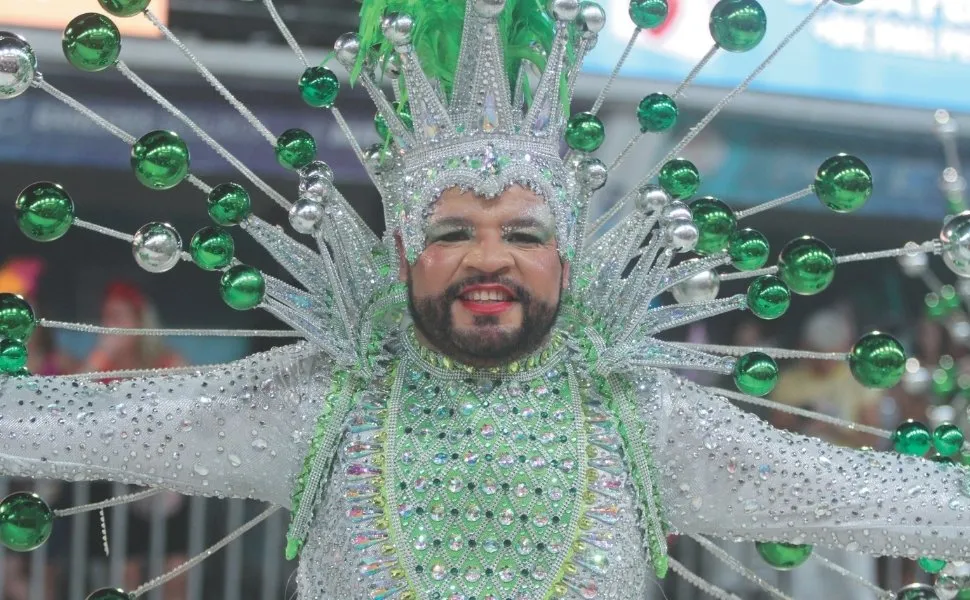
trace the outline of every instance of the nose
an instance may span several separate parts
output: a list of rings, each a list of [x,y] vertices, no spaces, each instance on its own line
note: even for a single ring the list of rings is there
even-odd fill
[[[499,235],[483,235],[478,237],[475,244],[464,257],[463,266],[467,269],[484,274],[503,274],[510,270],[514,263],[514,259],[509,249]]]

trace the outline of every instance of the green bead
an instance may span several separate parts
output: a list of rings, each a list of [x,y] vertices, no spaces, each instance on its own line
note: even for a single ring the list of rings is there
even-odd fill
[[[827,288],[834,278],[836,265],[834,252],[823,242],[808,235],[791,241],[781,251],[778,267],[780,276],[795,294],[812,295],[819,293]]]
[[[660,132],[668,130],[676,123],[679,112],[677,104],[670,96],[660,93],[655,93],[644,97],[638,105],[637,114],[641,132]]]
[[[178,134],[170,131],[156,130],[143,135],[132,147],[130,161],[131,167],[139,182],[151,189],[162,190],[173,188],[189,175],[190,155],[188,147]]]
[[[23,189],[15,200],[16,219],[20,229],[27,237],[36,241],[46,242],[55,240],[61,237],[68,231],[74,220],[74,205],[72,199],[60,185],[50,182],[36,182]]]
[[[917,562],[921,569],[930,574],[935,574],[941,571],[946,565],[946,561],[942,559],[924,558],[920,558]]]
[[[8,374],[14,374],[20,371],[26,366],[27,360],[27,349],[24,343],[18,340],[8,338],[4,338],[0,340],[0,373]]]
[[[724,202],[712,197],[697,198],[689,204],[694,223],[698,230],[699,235],[694,251],[702,255],[708,255],[727,249],[733,236],[736,231],[737,221],[735,214]]]
[[[733,266],[739,270],[746,271],[760,269],[765,265],[769,256],[770,248],[767,238],[761,233],[753,229],[747,228],[735,232],[730,241],[729,248],[729,253]]]
[[[328,108],[332,107],[339,91],[340,83],[336,75],[328,68],[321,66],[314,66],[306,69],[302,75],[298,84],[302,98],[309,105],[313,107],[323,107]]]
[[[631,0],[629,8],[629,16],[636,26],[642,29],[651,29],[662,25],[666,20],[668,13],[668,0]]]
[[[399,103],[394,103],[395,113],[405,127],[409,130],[413,128],[413,122],[408,103],[405,103],[402,108]],[[374,125],[380,139],[386,140],[390,134],[390,130],[388,126],[387,122],[382,113],[378,111],[375,115],[374,120]]]
[[[956,389],[957,383],[952,370],[938,368],[933,371],[931,381],[931,390],[934,395],[941,398],[949,397]]]
[[[948,284],[941,286],[939,294],[941,302],[948,312],[952,312],[961,308],[961,299],[957,294],[955,288],[951,285]]]
[[[28,492],[17,492],[6,497],[0,503],[0,542],[8,549],[20,552],[27,552],[35,549],[42,545],[50,536],[53,524],[54,514],[50,507],[36,494]]]
[[[659,175],[659,182],[662,188],[674,199],[684,199],[693,195],[700,186],[700,175],[698,170],[692,162],[682,158],[676,158],[666,163],[662,168]]]
[[[101,588],[90,594],[86,597],[86,600],[131,600],[131,595],[120,589],[114,588]]]
[[[237,265],[225,271],[220,282],[220,291],[222,299],[227,305],[236,310],[248,310],[256,307],[262,302],[265,291],[265,281],[259,270],[247,265]]]
[[[251,215],[251,200],[249,194],[242,186],[232,182],[221,184],[212,189],[208,196],[208,214],[216,224],[223,226],[231,226],[239,224]]]
[[[782,570],[789,570],[797,567],[804,563],[811,555],[814,548],[810,545],[791,544],[779,542],[756,542],[756,548],[759,554],[768,564],[777,569]]]
[[[897,340],[888,334],[877,332],[872,332],[861,337],[851,349],[849,360],[850,369],[855,379],[865,387],[886,389],[895,386],[900,380],[905,371],[906,355],[902,346]]]
[[[736,361],[733,374],[735,384],[739,390],[746,394],[757,396],[763,396],[772,391],[777,383],[779,374],[778,366],[775,360],[763,352],[752,352],[742,356]]]
[[[199,230],[192,238],[190,244],[190,253],[194,262],[201,268],[205,270],[219,270],[231,265],[234,253],[234,241],[230,234],[220,227],[210,226]]]
[[[767,17],[761,5],[756,0],[720,0],[711,13],[709,25],[711,35],[718,46],[723,49],[732,52],[745,52],[754,48],[761,42],[765,35],[767,27]]]
[[[88,72],[102,71],[116,64],[121,50],[121,36],[117,27],[108,17],[98,13],[85,13],[71,20],[65,29],[62,40],[62,49],[67,60],[77,69]]]
[[[605,127],[598,117],[588,112],[582,112],[574,115],[570,118],[566,126],[565,137],[567,145],[572,149],[587,152],[592,152],[599,148],[605,139]]]
[[[941,456],[952,456],[962,449],[964,442],[964,436],[961,430],[955,425],[951,423],[943,423],[935,428],[933,435],[933,443],[936,450]]]
[[[33,331],[36,325],[35,315],[29,303],[21,296],[10,293],[0,293],[0,338],[7,338],[22,341],[26,341]]]
[[[902,454],[917,456],[922,456],[931,448],[931,436],[929,430],[924,424],[910,419],[898,426],[894,432],[892,438],[893,445],[895,450]]]
[[[285,168],[293,170],[299,170],[316,159],[317,147],[315,140],[309,133],[301,129],[290,129],[285,131],[278,137],[275,151],[278,162]]]
[[[813,187],[814,192],[820,201],[831,210],[842,213],[852,212],[862,207],[872,195],[873,189],[873,182],[871,172],[863,161],[854,156],[842,154],[826,159],[818,169]]]
[[[949,312],[946,305],[941,300],[940,296],[934,292],[928,292],[924,298],[924,304],[926,311],[926,315],[933,320],[939,320],[947,316]]]
[[[766,275],[756,278],[749,286],[747,292],[747,306],[758,317],[767,320],[775,319],[783,315],[789,307],[791,298],[789,288],[777,277],[770,275]]]
[[[146,10],[152,0],[99,0],[101,7],[107,12],[116,17],[130,17],[138,14]]]

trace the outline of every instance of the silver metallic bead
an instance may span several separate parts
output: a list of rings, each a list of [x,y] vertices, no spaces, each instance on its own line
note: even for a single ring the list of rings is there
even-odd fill
[[[948,561],[945,567],[939,572],[943,575],[949,575],[964,580],[963,585],[967,585],[965,579],[970,578],[970,564],[964,561]]]
[[[168,271],[174,267],[180,260],[182,247],[182,240],[179,234],[171,224],[159,222],[151,222],[141,227],[135,234],[132,243],[133,255],[138,265],[147,271],[154,273],[160,273]]]
[[[697,274],[690,278],[674,286],[671,291],[677,303],[708,302],[713,300],[717,297],[719,290],[720,278],[716,271],[712,270],[708,270]]]
[[[957,169],[948,166],[942,173],[938,184],[940,189],[943,193],[948,195],[963,194],[967,188],[967,182],[965,178],[961,176]]]
[[[315,177],[322,177],[332,182],[334,177],[333,169],[323,161],[315,160],[306,165],[298,172],[301,179],[307,179]]]
[[[30,45],[22,37],[10,32],[0,31],[0,100],[10,99],[18,96],[28,89],[36,71],[37,64],[36,57]]]
[[[645,214],[652,214],[663,209],[667,204],[671,202],[671,197],[661,187],[651,184],[645,186],[639,190],[635,202],[636,209]]]
[[[402,68],[400,56],[394,53],[385,63],[383,74],[393,79],[397,79],[402,74]]]
[[[946,219],[939,238],[943,243],[942,255],[945,263],[954,273],[963,277],[970,277],[970,211],[966,211]]]
[[[926,584],[914,583],[901,588],[896,594],[896,600],[939,600],[932,586]]]
[[[946,327],[949,334],[952,340],[961,344],[966,344],[970,339],[970,322],[964,319],[957,319],[947,322]]]
[[[289,220],[291,225],[298,233],[307,234],[313,234],[325,216],[325,210],[324,205],[309,198],[301,198],[290,207],[289,214]]]
[[[929,265],[929,258],[927,254],[919,251],[919,246],[913,242],[908,242],[904,247],[905,253],[899,256],[897,260],[902,271],[907,277],[918,277],[926,271]]]
[[[589,190],[594,191],[603,187],[606,183],[608,175],[608,170],[605,164],[597,158],[586,158],[577,165],[576,172],[577,180],[585,187]]]
[[[584,2],[579,11],[578,21],[581,29],[584,33],[597,34],[605,26],[606,20],[606,14],[603,8],[599,4],[592,2]]]
[[[664,221],[671,221],[677,219],[685,219],[692,220],[692,214],[687,204],[681,201],[671,201],[662,208],[660,218]]]
[[[670,220],[665,227],[666,242],[678,252],[686,252],[694,249],[699,237],[699,231],[695,224],[689,219],[678,218]]]
[[[926,368],[922,367],[918,359],[914,358],[910,358],[906,361],[905,370],[901,382],[902,388],[907,394],[914,395],[919,395],[924,393],[929,390],[931,380],[931,376],[929,372]]]
[[[957,133],[959,128],[957,123],[952,117],[948,111],[943,109],[939,109],[934,113],[935,127],[935,131],[938,136],[942,138],[947,138]]]
[[[491,18],[498,16],[504,9],[506,4],[505,0],[476,0],[474,6],[476,13],[482,17]]]
[[[382,143],[377,143],[370,146],[363,151],[365,166],[375,174],[379,174],[383,171],[391,166],[393,159],[391,153],[386,149]]]
[[[308,198],[319,203],[325,203],[334,197],[335,192],[335,188],[329,179],[320,176],[300,180],[299,189],[300,198]]]
[[[934,586],[935,591],[940,600],[952,600],[957,597],[961,589],[961,581],[956,577],[945,575],[937,576]]]
[[[360,42],[359,37],[356,33],[350,32],[338,37],[334,44],[335,54],[338,62],[344,67],[350,69],[356,64],[360,50]]]
[[[559,21],[573,21],[579,13],[579,4],[578,0],[550,0],[549,5],[551,14]]]
[[[392,14],[383,18],[381,26],[383,34],[394,46],[407,46],[410,42],[411,34],[414,24],[413,18],[409,15],[401,13],[402,14]]]

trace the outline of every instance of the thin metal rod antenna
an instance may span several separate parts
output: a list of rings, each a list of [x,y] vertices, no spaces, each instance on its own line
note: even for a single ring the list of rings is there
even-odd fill
[[[279,506],[274,506],[269,507],[257,516],[223,538],[198,555],[166,573],[147,582],[130,593],[131,598],[135,598],[170,581],[210,557],[216,552],[235,540],[279,510]]]
[[[263,3],[266,7],[277,28],[287,43],[301,62],[305,68],[309,68],[309,64],[305,54],[279,14],[272,0],[263,0]]]
[[[40,318],[36,324],[41,327],[105,335],[161,336],[233,337],[297,338],[303,336],[298,332],[291,330],[253,330],[176,328],[162,329],[126,328],[105,327],[88,324],[58,321]]]
[[[788,204],[813,194],[814,190],[813,185],[804,189],[786,196],[771,200],[755,206],[740,211],[736,211],[735,215],[737,219],[742,219],[746,217]]]
[[[750,352],[762,352],[776,359],[805,359],[822,360],[843,361],[848,359],[850,353],[842,352],[818,352],[786,349],[782,348],[772,348],[737,346],[730,346],[713,344],[670,342],[666,342],[671,345],[688,349],[739,357]]]
[[[876,593],[881,600],[893,600],[896,596],[894,592],[887,590],[881,588],[871,582],[866,578],[849,570],[842,566],[814,552],[811,559],[818,562],[828,569],[858,584],[868,588]]]
[[[640,188],[657,176],[664,164],[679,155],[687,145],[697,137],[716,116],[736,98],[744,92],[757,76],[761,74],[778,55],[808,24],[831,0],[820,0],[809,14],[783,39],[761,64],[753,70],[751,74],[716,104],[661,161],[651,169],[629,193],[622,198],[594,223],[589,234],[593,234],[621,210],[635,195]]]
[[[107,227],[83,220],[75,217],[71,224],[79,227],[129,243],[134,243],[134,235],[126,233]],[[185,251],[180,251],[180,260],[191,262],[192,260],[191,255]]]
[[[186,125],[204,142],[218,154],[226,160],[254,185],[287,211],[292,205],[279,193],[273,189],[194,122],[161,94],[130,69],[122,60],[115,65],[120,72],[145,94]]]
[[[952,117],[946,110],[939,110],[935,113],[934,118],[940,130],[939,137],[943,148],[945,161],[948,167],[953,169],[958,172],[961,167],[957,145],[955,140],[956,124],[951,122]]]
[[[338,125],[351,147],[360,163],[376,188],[380,193],[382,197],[388,197],[382,184],[368,166],[361,147],[352,132],[349,125],[344,118],[340,110],[336,106],[332,106],[331,111]]]
[[[593,114],[597,114],[605,100],[622,67],[632,50],[642,30],[640,27],[636,27],[633,32],[625,48],[618,61],[614,67],[606,83],[600,92],[589,112]]]
[[[705,593],[718,600],[741,600],[739,597],[720,588],[715,586],[693,572],[686,568],[683,564],[669,556],[667,559],[672,570],[689,583]]]
[[[231,105],[259,132],[262,137],[275,147],[277,140],[276,136],[264,126],[258,118],[221,83],[194,55],[150,10],[145,10],[143,14],[155,27],[189,59],[203,78]]]
[[[692,535],[690,537],[736,572],[759,586],[769,594],[780,600],[794,600],[779,589],[773,586],[765,580],[749,569],[723,549],[704,537],[699,535]]]
[[[148,489],[126,495],[112,498],[99,502],[63,509],[54,510],[54,517],[65,517],[103,509],[134,502],[156,495],[162,491],[158,489]]]

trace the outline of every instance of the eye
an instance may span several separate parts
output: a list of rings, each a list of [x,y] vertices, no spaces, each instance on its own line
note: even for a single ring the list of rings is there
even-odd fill
[[[539,245],[543,243],[543,240],[539,237],[537,235],[525,232],[510,232],[504,237],[508,242],[516,244],[531,245]]]
[[[468,230],[461,229],[443,233],[434,238],[432,242],[455,242],[466,241],[470,239],[470,234]]]

